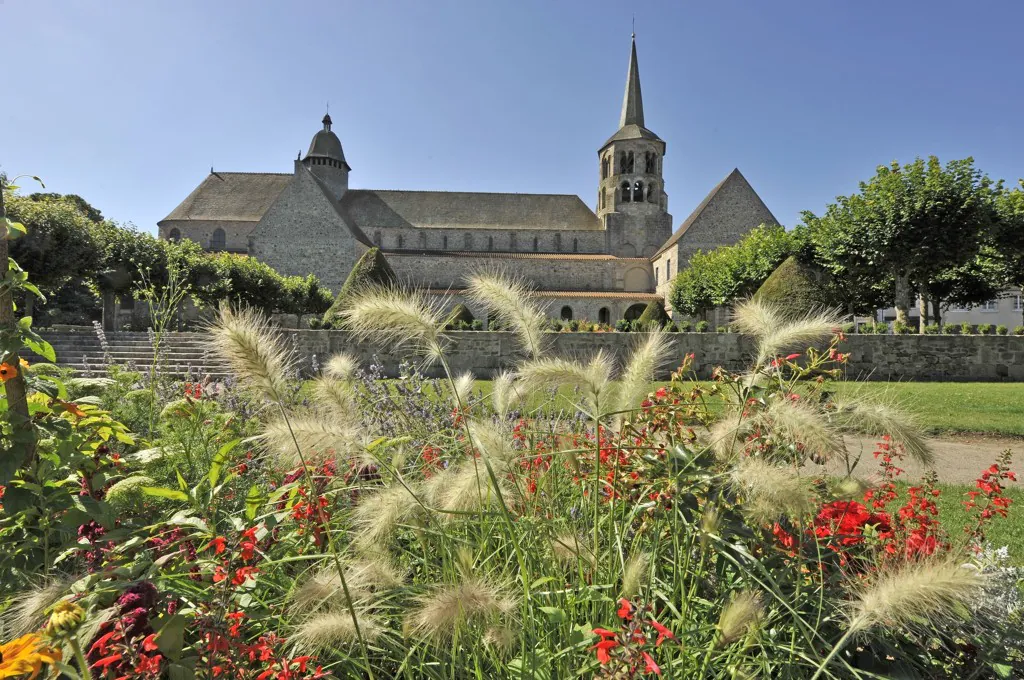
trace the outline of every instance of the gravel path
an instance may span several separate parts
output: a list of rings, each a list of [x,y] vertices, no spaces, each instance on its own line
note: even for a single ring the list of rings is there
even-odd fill
[[[939,481],[945,483],[972,484],[984,470],[988,468],[1004,450],[1010,449],[1015,455],[1013,469],[1019,473],[1024,472],[1024,440],[983,436],[964,436],[955,438],[937,438],[929,440],[935,458],[934,467],[938,471]],[[876,439],[856,437],[845,437],[846,443],[852,458],[862,456],[854,474],[860,477],[874,478],[878,469],[873,455]],[[901,477],[907,481],[917,481],[926,468],[907,458],[902,466],[907,471]],[[842,474],[844,470],[842,464],[830,463],[826,468],[833,473]],[[1011,484],[1018,487],[1021,482]],[[1024,481],[1024,474],[1019,477]]]

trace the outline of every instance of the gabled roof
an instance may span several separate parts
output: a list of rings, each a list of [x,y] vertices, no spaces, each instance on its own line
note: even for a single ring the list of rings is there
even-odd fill
[[[211,172],[170,214],[158,223],[179,220],[241,221],[257,222],[291,180],[292,173],[263,173]]]
[[[401,257],[408,256],[420,258],[427,257],[494,259],[545,260],[580,261],[593,261],[608,262],[606,261],[648,263],[649,259],[644,257],[622,258],[607,254],[569,253],[513,252],[501,251],[468,251],[413,249],[390,249],[381,251],[388,257]]]
[[[728,188],[734,188],[747,194],[756,204],[774,223],[779,224],[738,168],[734,168],[726,177],[717,184],[658,251],[655,257],[677,243],[701,218],[707,212],[712,211],[717,199]]]
[[[365,230],[374,228],[401,227],[520,230],[539,229],[566,230],[599,230],[603,227],[595,213],[576,195],[378,190],[348,190],[341,199],[341,205],[359,227]]]

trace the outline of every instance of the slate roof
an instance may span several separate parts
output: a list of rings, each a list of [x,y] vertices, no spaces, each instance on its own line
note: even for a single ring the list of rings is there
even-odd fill
[[[211,172],[171,213],[158,223],[179,220],[200,220],[257,222],[292,179],[292,173],[265,173]]]
[[[598,298],[625,299],[641,301],[659,300],[663,298],[655,293],[612,291],[557,291],[530,291],[531,297],[546,298],[572,298],[589,299]],[[460,295],[465,294],[466,290],[456,289],[426,289],[426,293],[432,295]]]
[[[342,198],[341,204],[358,225],[365,230],[380,227],[406,227],[519,230],[540,229],[567,230],[602,230],[602,225],[596,214],[576,195],[378,190],[349,190]]]
[[[713,201],[718,193],[729,183],[742,182],[757,201],[761,201],[762,206],[764,205],[757,193],[738,169],[734,168],[732,172],[716,185],[673,234],[659,249],[655,257],[677,243],[694,224]],[[771,215],[770,211],[765,205],[765,210]]]
[[[617,132],[605,142],[602,148],[615,141],[642,139],[657,141],[663,141],[652,131],[645,127],[645,123],[635,37],[634,35],[632,41],[631,51],[625,91],[620,119],[620,126]]]

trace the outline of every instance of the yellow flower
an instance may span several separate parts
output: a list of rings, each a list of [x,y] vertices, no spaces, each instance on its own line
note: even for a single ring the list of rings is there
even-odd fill
[[[61,651],[46,647],[39,635],[34,632],[0,646],[0,679],[11,678],[22,678],[28,674],[28,680],[37,678],[44,663],[51,665],[61,660]]]
[[[30,364],[26,359],[22,358],[20,358],[20,364],[22,368],[26,369],[30,368]]]

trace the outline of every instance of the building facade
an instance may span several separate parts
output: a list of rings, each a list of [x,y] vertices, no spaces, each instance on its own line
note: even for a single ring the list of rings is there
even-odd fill
[[[753,227],[777,221],[738,169],[731,172],[674,232],[663,175],[667,144],[645,125],[636,44],[633,38],[619,128],[598,150],[598,188],[593,209],[576,195],[349,189],[350,167],[329,115],[290,173],[211,172],[185,200],[158,224],[161,238],[194,240],[210,250],[244,253],[266,262],[284,275],[313,274],[336,292],[359,257],[371,247],[378,246],[401,280],[457,302],[469,271],[500,269],[528,280],[554,316],[611,323],[620,318],[635,318],[650,301],[667,298],[669,280],[695,251],[733,244]]]

